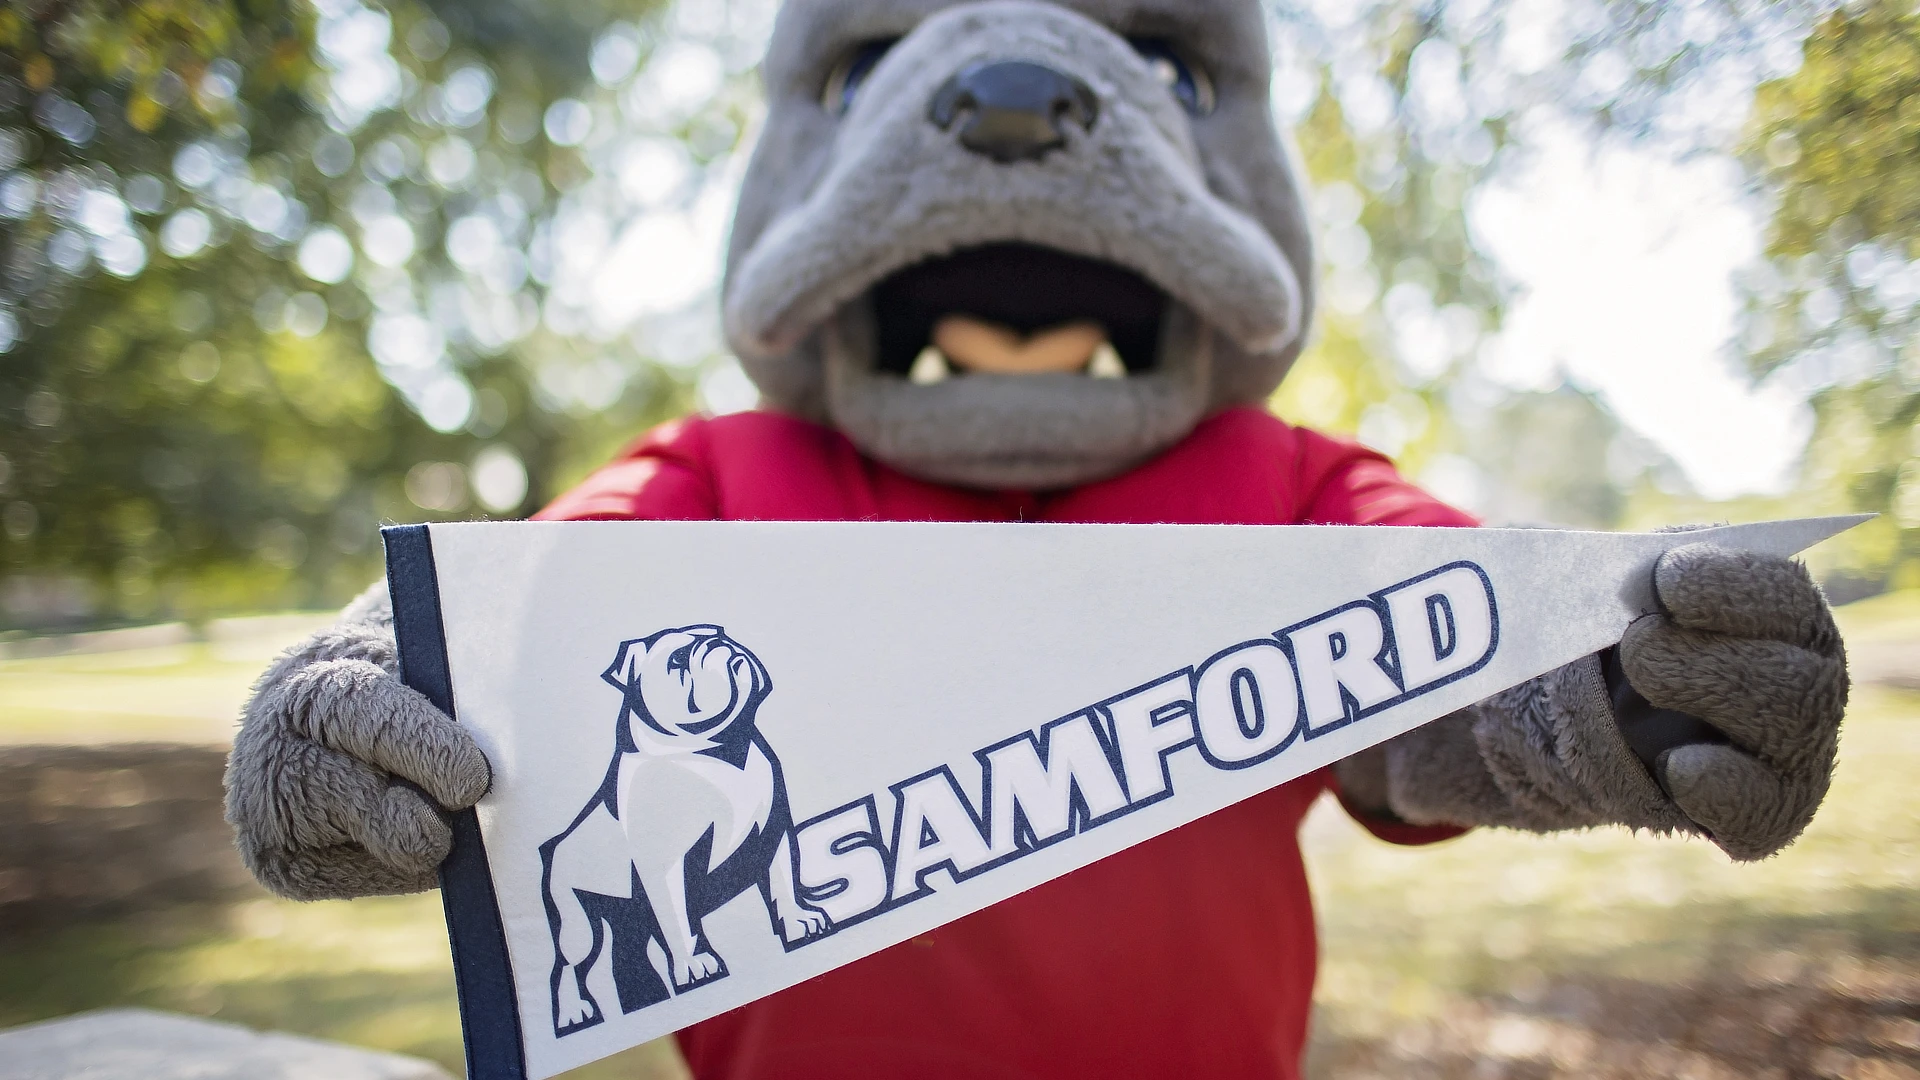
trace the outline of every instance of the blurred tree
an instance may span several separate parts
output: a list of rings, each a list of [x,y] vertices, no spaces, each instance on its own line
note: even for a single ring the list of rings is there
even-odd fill
[[[1815,392],[1816,429],[1808,453],[1805,481],[1832,509],[1876,511],[1885,516],[1846,538],[1849,571],[1907,586],[1920,585],[1920,15],[1911,4],[1871,0],[1834,11],[1807,37],[1799,70],[1759,87],[1749,126],[1744,156],[1774,202],[1763,262],[1751,275],[1744,347],[1755,375],[1792,379]]]
[[[1549,126],[1581,126],[1593,137],[1660,142],[1685,153],[1727,145],[1721,102],[1729,90],[1793,67],[1798,42],[1829,3],[1818,0],[1580,0],[1371,0],[1348,4],[1279,0],[1274,6],[1278,58],[1273,97],[1283,123],[1292,126],[1314,187],[1322,274],[1315,339],[1273,401],[1277,412],[1294,421],[1353,435],[1385,452],[1436,492],[1496,519],[1607,527],[1619,524],[1626,492],[1648,487],[1684,493],[1685,479],[1673,462],[1623,426],[1597,397],[1574,387],[1548,393],[1515,393],[1487,379],[1477,361],[1499,332],[1511,289],[1473,234],[1469,207],[1476,189],[1529,154],[1529,141]],[[1547,459],[1516,451],[1517,442],[1542,448],[1555,431],[1564,436]]]
[[[1481,468],[1481,511],[1490,522],[1595,529],[1619,528],[1635,491],[1650,486],[1662,492],[1688,494],[1691,487],[1677,465],[1651,441],[1624,427],[1595,394],[1569,384],[1550,391],[1513,393],[1484,405],[1457,403],[1455,415],[1461,433],[1462,453]]]
[[[450,20],[407,0],[382,8],[345,0],[160,0],[132,3],[15,4],[0,13],[0,493],[0,615],[15,626],[335,601],[378,573],[378,521],[523,512],[546,497],[564,470],[603,456],[612,440],[688,403],[684,380],[655,374],[631,342],[577,342],[541,323],[554,268],[550,230],[587,171],[575,90],[586,81],[605,4],[527,5],[514,0],[448,5]],[[614,24],[630,54],[613,60],[639,69],[648,40],[633,23]],[[652,6],[639,0],[622,10],[647,18]]]
[[[1446,5],[1385,2],[1332,11],[1306,4],[1279,5],[1274,103],[1283,125],[1291,128],[1312,187],[1321,272],[1315,338],[1273,400],[1282,417],[1320,429],[1356,435],[1417,475],[1438,458],[1459,463],[1446,390],[1486,335],[1497,330],[1506,295],[1495,268],[1468,236],[1464,202],[1474,182],[1489,172],[1506,139],[1508,102],[1467,102],[1462,47],[1481,36],[1482,28],[1448,21]],[[1469,495],[1458,483],[1448,497]]]

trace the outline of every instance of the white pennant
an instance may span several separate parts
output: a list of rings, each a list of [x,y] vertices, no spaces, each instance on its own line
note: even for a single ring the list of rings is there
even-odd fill
[[[546,1077],[710,1017],[924,932],[1617,642],[1632,619],[1653,609],[1651,569],[1663,550],[1699,541],[1785,557],[1865,519],[1796,520],[1660,534],[1437,528],[677,522],[444,524],[429,527],[454,707],[494,765],[493,788],[476,809],[510,971],[478,973],[509,984],[525,1057],[487,1074]],[[458,964],[462,919],[473,920],[474,889],[449,880]],[[403,629],[401,646],[411,668],[421,653]],[[396,599],[405,617],[409,583],[395,578]]]

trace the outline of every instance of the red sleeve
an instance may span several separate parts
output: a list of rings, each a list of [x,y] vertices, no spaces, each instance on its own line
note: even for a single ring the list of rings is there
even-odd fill
[[[1300,429],[1301,489],[1307,493],[1300,516],[1304,522],[1328,524],[1469,527],[1480,524],[1474,517],[1443,502],[1402,478],[1385,457],[1356,443]]]
[[[597,470],[532,517],[536,520],[706,520],[720,516],[708,465],[704,418],[692,417],[660,425],[629,445],[614,461]]]
[[[1354,442],[1303,430],[1300,460],[1307,497],[1302,519],[1310,523],[1369,525],[1468,527],[1479,525],[1477,519],[1441,501],[1401,477],[1387,458]],[[1424,826],[1373,816],[1351,803],[1340,789],[1334,769],[1325,772],[1326,783],[1350,817],[1378,839],[1398,845],[1423,845],[1455,838],[1469,830],[1453,826]]]
[[[1329,767],[1324,772],[1326,787],[1336,796],[1346,814],[1377,838],[1394,845],[1417,846],[1450,840],[1471,831],[1465,827],[1442,825],[1423,826],[1372,815],[1351,803],[1340,787],[1335,769]]]

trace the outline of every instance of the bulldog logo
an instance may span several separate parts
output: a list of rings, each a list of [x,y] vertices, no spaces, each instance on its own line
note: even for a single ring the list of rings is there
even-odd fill
[[[541,845],[544,902],[556,952],[551,979],[556,1036],[601,1022],[605,1015],[587,987],[590,973],[609,963],[621,1010],[626,1014],[725,976],[728,969],[701,932],[701,919],[752,887],[760,890],[776,934],[790,947],[829,930],[829,918],[797,896],[790,812],[780,764],[754,723],[757,710],[772,688],[762,661],[715,626],[698,625],[665,630],[623,643],[603,678],[624,693],[612,760],[601,785],[566,829]],[[604,852],[618,849],[628,857],[609,861]]]

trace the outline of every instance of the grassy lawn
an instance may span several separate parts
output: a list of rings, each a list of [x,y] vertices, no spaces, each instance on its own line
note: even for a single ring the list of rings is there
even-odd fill
[[[206,640],[165,646],[0,661],[0,743],[94,743],[155,740],[212,743],[229,742],[252,682],[276,654],[326,622],[331,617],[319,614],[215,623]]]
[[[1373,842],[1336,812],[1319,807],[1307,830],[1325,951],[1317,998],[1315,1074],[1322,1077],[1540,1077],[1755,1076],[1920,1077],[1920,786],[1920,694],[1868,687],[1856,692],[1833,791],[1808,833],[1783,855],[1756,865],[1734,865],[1706,842],[1634,836],[1618,829],[1543,838],[1486,829],[1429,850],[1399,849]]]
[[[1545,837],[1486,829],[1428,849],[1396,848],[1372,841],[1333,807],[1317,807],[1304,836],[1320,912],[1323,946],[1311,1074],[1319,1078],[1480,1077],[1826,1077],[1920,1080],[1920,767],[1920,692],[1866,684],[1854,690],[1833,789],[1809,831],[1787,852],[1757,865],[1734,865],[1705,841],[1637,836],[1618,829]],[[1850,650],[1920,659],[1920,591],[1866,600],[1839,610]]]
[[[302,904],[265,897],[226,907],[204,906],[156,912],[132,920],[78,926],[25,941],[0,939],[0,1027],[111,1005],[134,1005],[200,1015],[252,1026],[296,1032],[433,1059],[459,1076],[462,1053],[450,960],[438,894]],[[668,1080],[678,1063],[658,1047],[644,1047],[567,1074],[571,1080]]]
[[[1808,834],[1786,854],[1758,865],[1734,866],[1708,844],[1603,831],[1543,838],[1485,830],[1429,849],[1398,849],[1371,840],[1326,805],[1309,818],[1306,839],[1320,912],[1324,954],[1310,1072],[1317,1080],[1414,1077],[1769,1077],[1920,1078],[1920,714],[1920,693],[1866,685],[1856,690],[1833,792]],[[448,954],[436,896],[300,905],[264,897],[229,906],[191,908],[0,942],[0,1027],[111,1004],[142,1004],[427,1056],[457,1069],[460,1052]],[[248,683],[279,642],[258,642],[0,662],[0,741],[225,737]],[[1851,644],[1920,643],[1920,592],[1856,604],[1842,613]],[[659,1052],[644,1048],[571,1075],[579,1078],[672,1076]]]

